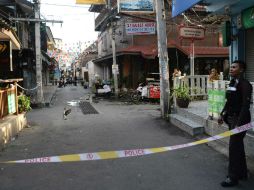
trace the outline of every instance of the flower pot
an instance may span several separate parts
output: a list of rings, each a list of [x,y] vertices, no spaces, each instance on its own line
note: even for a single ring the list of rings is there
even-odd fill
[[[178,107],[183,108],[187,108],[189,104],[190,100],[188,99],[176,98],[176,102],[178,106]]]

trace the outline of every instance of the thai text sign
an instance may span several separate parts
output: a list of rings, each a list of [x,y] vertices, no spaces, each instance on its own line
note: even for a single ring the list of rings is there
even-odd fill
[[[185,27],[184,27],[180,27],[179,36],[182,38],[196,39],[196,40],[198,39],[202,40],[200,39],[204,39],[205,35],[205,30],[202,28]]]
[[[154,1],[152,0],[118,0],[118,11],[121,12],[132,12],[153,13],[154,11]]]
[[[140,22],[138,23],[126,23],[125,28],[126,30],[126,34],[129,35],[144,35],[155,34],[155,28],[156,24],[153,22]]]

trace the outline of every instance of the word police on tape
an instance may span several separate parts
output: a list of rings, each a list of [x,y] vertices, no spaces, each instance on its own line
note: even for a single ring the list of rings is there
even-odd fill
[[[113,151],[96,152],[92,153],[88,153],[74,154],[57,156],[47,157],[34,158],[30,159],[20,160],[1,162],[2,163],[23,163],[27,164],[36,163],[43,163],[64,162],[85,161],[97,160],[112,159],[119,158],[134,157],[152,154],[164,152],[193,146],[206,143],[234,135],[250,129],[254,127],[254,122],[236,128],[232,130],[219,134],[215,136],[189,143],[178,145],[163,147],[154,148],[140,149],[125,150]]]

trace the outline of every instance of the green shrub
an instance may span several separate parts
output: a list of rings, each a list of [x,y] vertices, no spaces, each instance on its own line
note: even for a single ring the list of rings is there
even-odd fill
[[[18,97],[18,108],[20,113],[25,112],[27,112],[31,110],[30,104],[31,106],[30,98],[25,95],[22,95]]]
[[[187,100],[191,100],[191,97],[189,93],[189,88],[184,86],[180,86],[178,87],[174,89],[173,90],[173,94],[171,94],[177,98]]]

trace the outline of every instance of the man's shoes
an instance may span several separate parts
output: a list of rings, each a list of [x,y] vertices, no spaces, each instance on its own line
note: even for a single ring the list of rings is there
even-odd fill
[[[229,177],[227,177],[222,183],[221,181],[221,186],[224,187],[232,187],[238,185],[238,180],[235,180]]]

